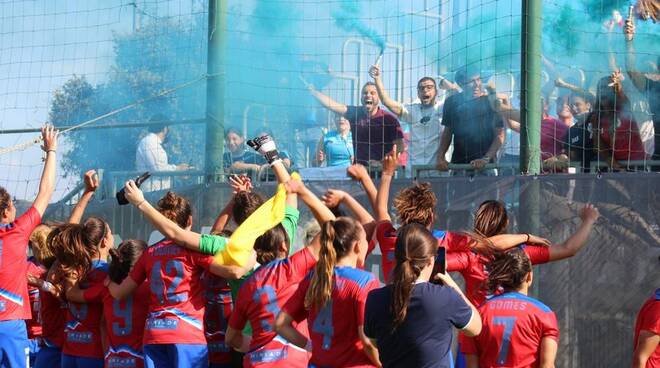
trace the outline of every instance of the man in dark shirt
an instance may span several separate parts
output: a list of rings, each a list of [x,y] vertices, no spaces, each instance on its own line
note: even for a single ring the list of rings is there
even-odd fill
[[[403,151],[403,132],[396,117],[379,106],[380,100],[375,84],[370,81],[363,86],[361,94],[361,106],[347,106],[316,90],[312,85],[308,85],[310,92],[323,106],[336,113],[344,116],[350,123],[350,127],[353,139],[353,144],[356,162],[365,165],[378,162],[396,145],[398,153]]]
[[[591,125],[583,119],[577,121],[577,123],[569,128],[564,139],[565,144],[565,148],[571,162],[579,162],[583,172],[590,172],[590,164],[594,156],[593,143],[593,133]]]
[[[456,81],[462,87],[463,92],[449,97],[445,102],[442,123],[445,127],[441,137],[440,148],[437,164],[438,169],[442,171],[448,170],[448,163],[444,157],[453,139],[454,147],[451,163],[456,164],[470,164],[480,175],[494,175],[493,170],[483,170],[486,164],[493,162],[498,150],[504,142],[504,130],[502,117],[493,110],[489,102],[487,95],[483,90],[479,71],[468,68],[462,68],[456,75]]]

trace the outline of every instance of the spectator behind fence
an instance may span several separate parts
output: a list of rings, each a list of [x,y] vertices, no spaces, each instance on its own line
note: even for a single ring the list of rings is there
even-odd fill
[[[475,307],[471,304],[448,274],[444,273],[433,274],[438,245],[437,240],[422,224],[413,223],[404,226],[399,230],[395,248],[396,265],[394,270],[392,283],[384,287],[370,292],[366,300],[364,332],[370,339],[375,340],[383,367],[452,367],[451,351],[453,328],[459,328],[470,336],[477,335],[481,329],[481,320]],[[437,277],[445,285],[436,285],[429,282]]]
[[[350,122],[344,117],[340,115],[335,117],[336,130],[325,132],[320,139],[316,148],[315,160],[319,166],[325,162],[327,167],[347,167],[352,164],[354,155],[352,135],[351,131]]]
[[[568,130],[573,124],[574,118],[569,105],[569,100],[570,96],[567,94],[558,98],[556,104],[556,118],[547,113],[546,108],[544,110],[543,117],[541,121],[541,135],[540,139],[541,151],[541,156],[544,171],[553,172],[563,171],[568,165],[568,158],[565,148],[565,140]],[[544,108],[548,103],[544,101]]]
[[[157,114],[152,117],[149,121],[148,133],[139,141],[136,152],[135,161],[136,170],[140,172],[177,171],[190,169],[191,167],[186,164],[181,164],[177,165],[168,163],[168,156],[163,146],[167,141],[169,130],[169,122],[163,115]],[[144,182],[142,187],[144,191],[151,191],[167,189],[171,187],[171,179],[168,177],[153,177]]]
[[[589,172],[592,159],[595,155],[593,149],[593,127],[587,120],[591,113],[595,104],[595,97],[591,92],[566,82],[559,78],[555,80],[555,85],[559,88],[565,88],[571,91],[570,99],[571,109],[575,123],[568,130],[564,139],[565,145],[565,150],[569,157],[569,161],[579,163],[582,172]]]
[[[644,160],[646,156],[637,124],[629,108],[629,101],[623,91],[621,83],[622,77],[620,71],[615,71],[611,76],[602,78],[598,81],[596,100],[596,105],[593,112],[587,117],[587,123],[592,125],[597,133],[594,137],[595,150],[599,156],[599,160],[604,162],[614,170],[622,170],[630,166],[629,161],[638,160]]]
[[[430,77],[423,77],[417,83],[417,94],[419,101],[406,104],[391,99],[387,93],[381,77],[381,73],[379,65],[372,65],[369,72],[373,79],[380,98],[384,105],[404,122],[409,123],[410,142],[409,146],[410,160],[409,164],[414,166],[427,165],[435,165],[440,145],[440,137],[443,130],[442,120],[443,102],[438,96],[438,88],[434,79]],[[441,82],[441,88],[452,91],[458,90],[458,86],[443,78]]]
[[[649,107],[653,117],[652,119],[655,133],[654,140],[654,152],[652,158],[655,160],[660,160],[660,69],[660,57],[658,57],[655,67],[655,73],[644,73],[637,71],[636,65],[634,45],[633,41],[635,32],[635,26],[633,20],[627,19],[624,29],[624,33],[628,36],[626,39],[627,50],[626,59],[626,65],[627,73],[635,86],[640,92],[646,95],[649,103]]]
[[[307,84],[310,93],[326,108],[345,117],[350,123],[356,163],[367,165],[371,163],[378,165],[386,153],[390,151],[396,143],[398,152],[403,152],[403,132],[396,117],[379,106],[380,101],[376,87],[373,82],[367,82],[361,90],[361,100],[362,106],[347,106],[316,90],[313,85]]]
[[[442,123],[445,127],[441,137],[440,150],[437,159],[437,169],[444,171],[448,170],[448,163],[444,156],[453,140],[454,148],[451,160],[451,164],[470,164],[479,175],[495,175],[495,170],[484,170],[485,165],[492,162],[504,141],[504,131],[502,117],[496,113],[490,104],[488,98],[482,88],[480,72],[472,67],[464,67],[456,73],[456,82],[463,88],[463,92],[449,97],[446,101],[443,110],[443,119]]]

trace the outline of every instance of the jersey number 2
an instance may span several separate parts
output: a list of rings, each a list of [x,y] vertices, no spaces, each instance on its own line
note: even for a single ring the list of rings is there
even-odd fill
[[[502,342],[498,356],[498,364],[504,364],[507,360],[511,342],[511,338],[513,330],[515,326],[516,321],[516,317],[493,317],[493,325],[504,325],[504,330],[502,340]]]
[[[165,290],[165,281],[162,276],[161,269],[161,261],[156,261],[153,265],[150,280],[151,291],[157,296],[161,305],[166,301],[169,303],[176,303],[185,302],[188,298],[187,292],[177,293],[176,290],[183,279],[184,273],[182,262],[178,260],[168,260],[165,265],[164,274],[169,276],[173,273],[173,277],[165,295],[163,295]]]

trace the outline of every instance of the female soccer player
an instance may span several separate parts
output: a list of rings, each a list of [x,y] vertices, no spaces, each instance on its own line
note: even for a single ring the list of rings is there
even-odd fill
[[[297,346],[312,352],[310,365],[322,367],[327,366],[347,367],[368,366],[380,366],[378,352],[373,344],[364,334],[364,307],[368,292],[380,286],[373,274],[356,268],[364,264],[368,246],[364,230],[360,224],[348,217],[340,217],[335,220],[323,223],[320,238],[320,247],[319,259],[312,274],[303,280],[290,300],[285,304],[276,321],[276,329],[279,334]],[[305,319],[309,322],[311,340],[294,328],[294,321],[299,323]]]
[[[524,251],[517,248],[509,251],[495,254],[492,262],[488,265],[489,271],[487,286],[490,293],[503,292],[487,301],[478,309],[483,321],[483,329],[479,335],[471,339],[472,344],[468,343],[462,347],[467,359],[469,368],[486,367],[553,367],[557,351],[559,332],[555,314],[545,305],[539,301],[527,296],[529,288],[533,280],[532,264]]]
[[[655,368],[660,367],[660,288],[658,288],[652,296],[644,303],[639,312],[636,321],[634,333],[634,337],[633,368]]]
[[[287,258],[291,244],[290,232],[283,225],[278,225],[256,240],[254,248],[257,252],[258,262],[262,265],[250,276],[246,279],[239,292],[227,329],[226,340],[229,345],[240,351],[246,351],[243,367],[252,367],[284,366],[291,367],[307,367],[309,357],[306,351],[290,344],[275,333],[274,324],[277,313],[295,291],[298,284],[316,264],[320,246],[317,238],[311,244]],[[299,181],[292,180],[287,183],[287,204],[294,207],[297,196],[301,197],[311,210],[317,220],[322,222],[334,219],[334,215]],[[241,334],[248,320],[253,330],[251,339]],[[307,324],[298,325],[303,334],[307,334]]]
[[[447,258],[447,272],[460,272],[466,283],[466,296],[475,305],[480,305],[486,300],[487,292],[482,287],[487,279],[487,274],[485,267],[493,253],[487,249],[477,248],[472,250],[448,253]],[[598,210],[590,204],[586,204],[579,212],[582,223],[573,235],[560,244],[550,246],[526,245],[521,246],[533,264],[541,264],[560,260],[574,256],[586,243],[590,233],[599,215]],[[501,201],[488,200],[482,203],[476,213],[474,221],[474,232],[481,237],[490,237],[505,233],[509,223],[506,209]]]
[[[375,210],[378,222],[374,236],[381,250],[381,265],[385,282],[389,282],[394,264],[394,256],[397,230],[393,226],[388,210],[388,201],[391,182],[398,164],[399,156],[396,151],[391,151],[382,161],[383,169],[380,187],[377,193]],[[429,183],[419,183],[398,192],[393,201],[400,221],[404,225],[412,223],[420,223],[431,231],[435,218],[435,210],[437,199]],[[526,234],[506,234],[500,233],[484,236],[488,241],[483,240],[477,241],[468,235],[440,230],[432,230],[433,235],[438,239],[439,245],[446,248],[447,253],[465,251],[475,248],[483,249],[490,248],[504,250],[525,242],[526,240],[530,243],[549,244],[546,239]]]
[[[451,367],[451,349],[453,329],[457,328],[472,336],[478,334],[481,329],[481,320],[476,309],[467,299],[448,274],[439,273],[437,277],[446,285],[436,285],[429,282],[436,275],[432,275],[438,248],[436,239],[423,225],[412,223],[400,228],[396,243],[395,251],[396,265],[394,269],[392,283],[382,288],[370,292],[367,299],[365,311],[365,334],[375,341],[378,348],[380,359],[384,367]]]
[[[30,209],[18,218],[11,196],[4,188],[0,187],[0,243],[2,248],[0,252],[0,354],[8,366],[15,367],[25,367],[27,360],[26,348],[28,344],[26,326],[24,320],[29,320],[31,316],[27,287],[27,277],[17,275],[27,275],[27,246],[30,235],[36,226],[40,224],[42,216],[47,207],[54,189],[55,183],[57,139],[58,132],[51,126],[45,126],[41,131],[43,147],[46,157],[37,195]]]
[[[52,246],[52,240],[65,228],[61,226],[56,226],[49,232],[46,242],[46,246],[41,252],[35,253],[35,256],[44,267],[49,270],[48,274],[43,275],[44,279],[35,278],[28,276],[29,283],[40,289],[40,313],[42,321],[42,332],[41,345],[34,364],[35,368],[43,368],[55,366],[61,366],[61,358],[65,337],[65,327],[67,318],[68,308],[66,301],[53,291],[54,287],[45,278],[52,275],[53,266],[56,261]]]
[[[31,280],[38,279],[44,279],[48,270],[42,262],[46,258],[51,256],[47,247],[47,237],[50,232],[50,227],[42,224],[36,227],[30,236],[29,243],[29,248],[33,255],[28,258],[28,268],[27,272],[28,282],[28,291],[32,315],[31,319],[26,321],[26,326],[28,334],[29,354],[30,366],[34,366],[37,355],[40,349],[43,332],[41,313],[41,297],[39,289]]]
[[[58,260],[55,273],[55,279],[62,280],[63,291],[69,292],[77,281],[89,296],[84,302],[69,300],[68,304],[69,309],[65,331],[65,339],[62,351],[62,367],[103,367],[105,354],[102,343],[102,325],[103,309],[102,298],[104,287],[103,283],[108,274],[108,267],[107,260],[110,250],[114,244],[114,237],[107,223],[98,217],[90,217],[81,224],[66,224],[64,229],[55,236],[52,241],[54,252]]]
[[[103,314],[105,322],[105,335],[108,343],[107,352],[105,356],[105,367],[143,368],[144,364],[142,348],[144,327],[147,316],[148,303],[143,302],[149,298],[149,284],[143,283],[135,293],[122,301],[113,299],[106,288],[96,288],[83,290],[76,286],[67,292],[67,300],[75,302],[87,303],[101,298],[103,303]],[[110,249],[111,260],[108,270],[108,279],[120,284],[127,275],[147,246],[145,242],[140,240],[126,240],[120,244],[117,249]]]
[[[205,304],[202,284],[200,280],[203,271],[218,272],[213,266],[213,258],[187,249],[176,244],[170,239],[166,238],[148,248],[141,256],[127,277],[119,284],[112,282],[107,285],[111,295],[116,299],[123,300],[136,291],[140,285],[147,281],[150,289],[149,311],[144,332],[144,362],[146,367],[177,367],[181,366],[198,367],[208,367],[208,352],[203,329],[204,308]],[[179,227],[188,230],[192,227],[192,209],[188,200],[169,191],[158,203],[158,212],[174,223]]]

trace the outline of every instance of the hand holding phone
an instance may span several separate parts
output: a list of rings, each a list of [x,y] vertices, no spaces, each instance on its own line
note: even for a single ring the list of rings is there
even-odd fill
[[[435,258],[435,261],[433,271],[431,275],[431,282],[437,283],[441,283],[439,279],[435,277],[438,274],[446,274],[446,248],[442,247],[438,247],[438,252]]]

